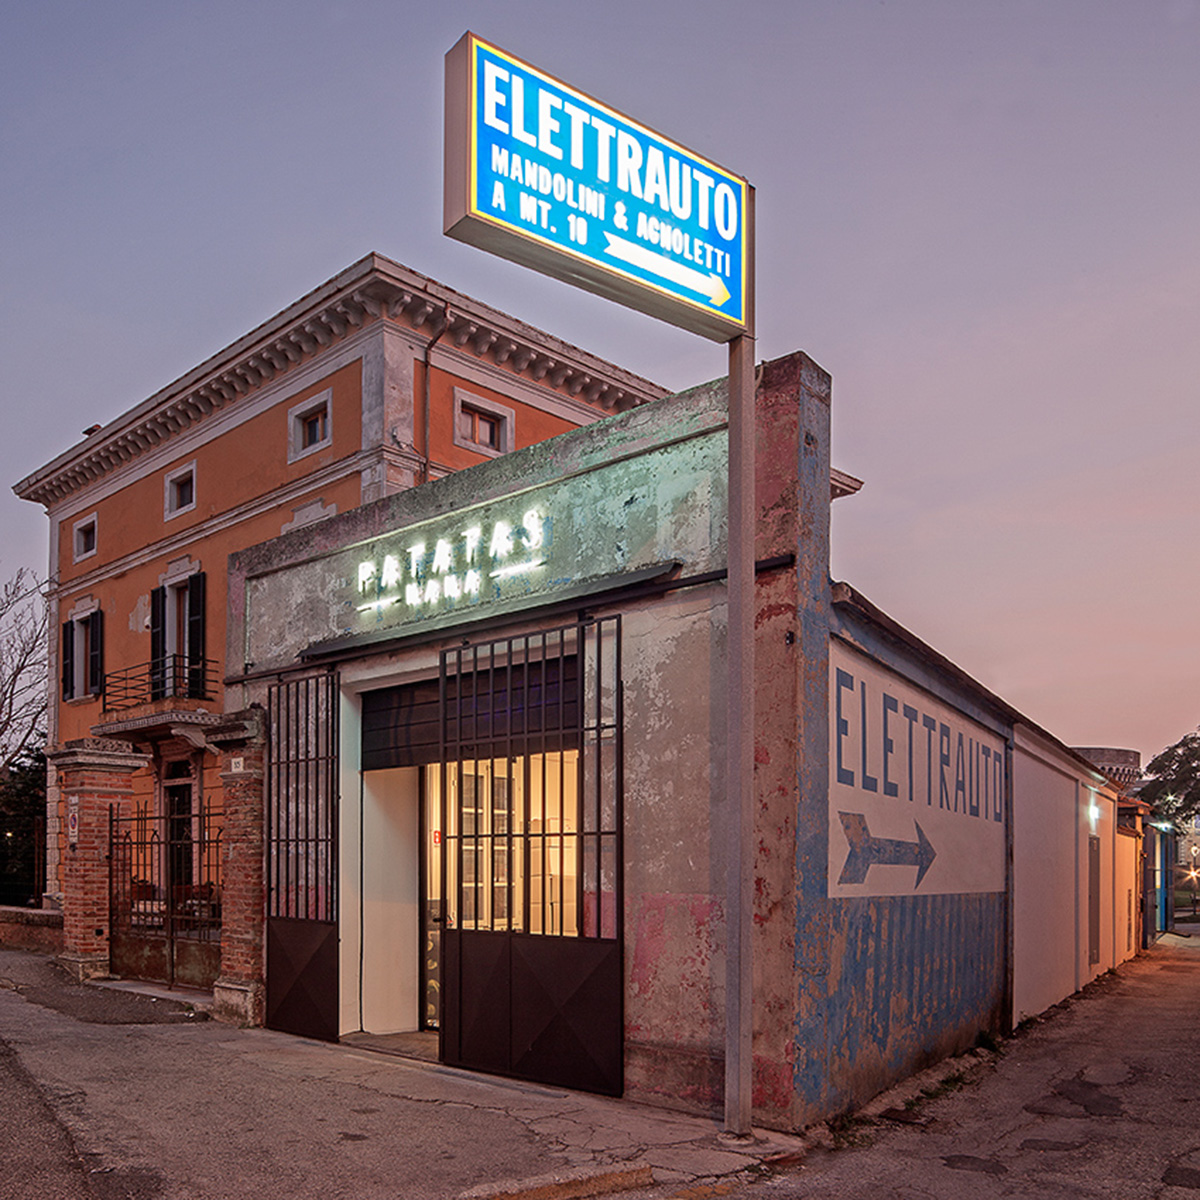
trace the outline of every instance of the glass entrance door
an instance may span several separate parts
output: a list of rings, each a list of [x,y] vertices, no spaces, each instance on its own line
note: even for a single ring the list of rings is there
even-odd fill
[[[422,918],[420,935],[421,957],[421,1005],[420,1024],[422,1029],[437,1030],[441,1022],[441,958],[444,917],[442,895],[442,861],[441,857],[442,829],[440,792],[440,767],[435,763],[423,768],[421,774],[421,840]]]
[[[470,759],[444,764],[447,793],[445,863],[448,903],[445,915],[451,929],[574,937],[580,934],[579,868],[579,750],[570,749],[510,758]],[[430,789],[440,794],[440,772],[430,770]],[[440,853],[434,869],[440,883],[442,866]]]

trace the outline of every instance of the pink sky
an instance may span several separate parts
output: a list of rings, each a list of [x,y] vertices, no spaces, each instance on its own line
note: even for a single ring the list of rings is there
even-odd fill
[[[835,506],[833,571],[1064,741],[1135,747],[1150,755],[1200,722],[1197,619],[1200,416],[1200,5],[1194,0],[1013,0],[995,5],[851,0],[816,2],[465,2],[433,8],[401,0],[180,5],[46,1],[9,8],[0,49],[0,401],[8,421],[0,461],[9,484],[187,370],[369,250],[377,250],[663,383],[680,388],[724,372],[722,349],[447,240],[440,233],[442,55],[468,27],[750,178],[759,198],[759,357],[804,349],[834,374],[835,463],[867,481],[862,493]],[[45,563],[45,518],[7,493],[0,500],[0,571]]]

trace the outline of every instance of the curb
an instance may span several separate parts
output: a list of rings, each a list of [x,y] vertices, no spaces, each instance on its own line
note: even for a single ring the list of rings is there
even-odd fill
[[[582,1168],[554,1173],[519,1181],[506,1181],[479,1185],[459,1194],[458,1200],[576,1200],[652,1186],[654,1182],[652,1168],[646,1165],[632,1168]]]

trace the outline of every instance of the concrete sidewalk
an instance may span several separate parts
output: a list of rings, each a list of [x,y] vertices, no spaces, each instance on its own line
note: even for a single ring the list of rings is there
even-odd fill
[[[745,1143],[723,1138],[716,1123],[619,1101],[493,1078],[261,1030],[240,1030],[205,1019],[192,1006],[166,997],[72,983],[49,961],[23,952],[0,952],[0,1032],[76,1147],[91,1194],[109,1199],[197,1200],[352,1197],[356,1200],[434,1200],[445,1197],[593,1195],[620,1187],[629,1196],[700,1195],[760,1176],[774,1161],[794,1161],[804,1142],[772,1133]]]

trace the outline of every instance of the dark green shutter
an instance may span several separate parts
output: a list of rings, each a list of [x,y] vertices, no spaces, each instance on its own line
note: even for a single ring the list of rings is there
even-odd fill
[[[74,627],[74,621],[66,621],[62,627],[61,686],[62,699],[74,699],[75,664]]]
[[[151,593],[151,652],[150,673],[151,699],[159,699],[165,695],[166,671],[166,611],[167,595],[165,587],[157,587]]]
[[[88,626],[88,693],[99,697],[104,691],[103,646],[103,610],[97,610],[87,618]]]
[[[186,636],[188,671],[188,696],[194,698],[207,698],[205,660],[205,572],[199,572],[188,577],[187,620]]]

